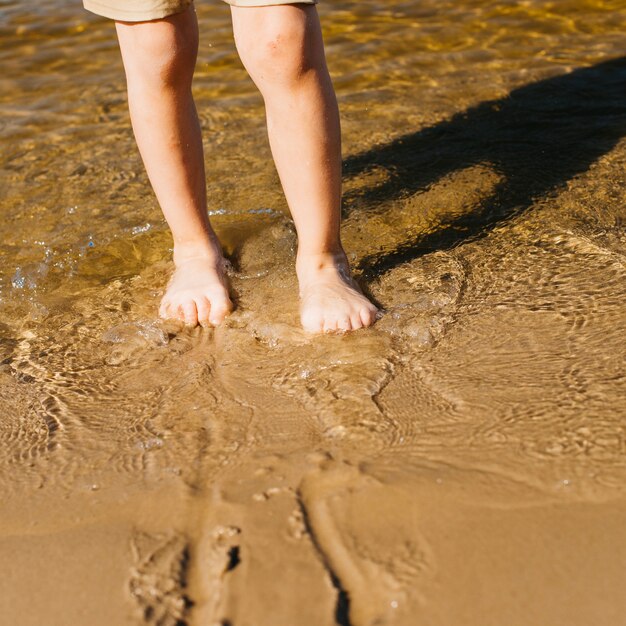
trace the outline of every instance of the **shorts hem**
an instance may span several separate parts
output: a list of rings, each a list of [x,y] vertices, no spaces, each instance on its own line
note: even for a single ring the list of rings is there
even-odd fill
[[[317,4],[319,0],[225,0],[223,1],[232,6],[243,7],[256,7],[271,6],[295,4]]]
[[[189,0],[178,5],[155,9],[133,11],[110,6],[93,0],[83,0],[83,5],[85,9],[100,16],[118,21],[136,22],[149,21],[165,18],[182,12],[192,5],[192,1]]]
[[[182,0],[178,3],[172,2],[169,6],[142,10],[130,10],[116,6],[114,2],[110,4],[98,2],[97,0],[83,0],[83,5],[85,9],[100,16],[118,21],[135,22],[151,21],[165,18],[182,12],[193,4],[193,0]],[[294,4],[317,4],[319,0],[224,0],[228,5],[239,7],[255,7],[274,6]]]

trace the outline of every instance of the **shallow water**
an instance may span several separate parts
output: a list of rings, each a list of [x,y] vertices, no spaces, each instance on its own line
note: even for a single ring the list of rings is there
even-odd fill
[[[607,589],[618,588],[626,562],[615,544],[622,540],[626,442],[624,357],[626,274],[626,55],[623,36],[626,11],[619,1],[522,2],[362,0],[321,4],[328,56],[342,111],[345,165],[344,239],[364,287],[386,311],[374,328],[351,335],[311,339],[299,329],[293,264],[295,237],[267,147],[261,101],[234,53],[227,6],[200,3],[201,46],[195,85],[206,150],[210,212],[233,266],[231,278],[238,306],[228,323],[215,330],[189,330],[155,320],[156,308],[171,269],[169,234],[148,185],[129,127],[122,70],[112,25],[67,2],[41,2],[34,8],[0,1],[0,193],[3,219],[0,225],[0,487],[5,508],[2,547],[53,534],[88,562],[95,553],[84,546],[119,542],[122,566],[101,567],[108,580],[122,579],[128,607],[117,614],[112,598],[89,623],[218,624],[413,624],[488,623],[528,624],[512,610],[514,594],[498,593],[498,568],[484,555],[471,557],[501,603],[469,599],[469,615],[462,596],[438,587],[445,572],[463,572],[464,523],[481,510],[472,532],[487,545],[502,531],[510,564],[555,525],[574,542],[600,525],[583,526],[605,503],[617,503],[601,516],[609,539],[573,550],[566,540],[556,556],[542,543],[532,553],[562,564],[567,575],[544,600],[528,579],[521,584],[548,624],[615,623],[624,601],[593,593],[600,574],[580,579],[571,555],[597,559]],[[40,604],[4,595],[21,623],[63,623],[67,605],[50,602],[60,592],[52,586]],[[285,567],[299,573],[299,585],[281,584],[295,600],[268,605]],[[56,562],[46,542],[36,548],[44,573]],[[15,590],[28,579],[15,556]],[[84,565],[78,556],[74,577],[81,582]],[[558,598],[580,598],[567,611]],[[567,504],[574,516],[555,513]]]

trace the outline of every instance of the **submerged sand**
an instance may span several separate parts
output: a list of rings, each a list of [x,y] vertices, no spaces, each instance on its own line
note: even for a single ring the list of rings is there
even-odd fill
[[[31,15],[12,3],[2,8],[0,60],[7,71],[0,79],[2,224],[0,290],[0,624],[206,626],[502,626],[620,626],[626,623],[626,378],[624,370],[626,271],[626,60],[622,55],[624,11],[609,2],[564,2],[558,14],[541,4],[363,2],[321,6],[344,122],[346,160],[344,238],[362,285],[386,312],[374,328],[350,335],[312,338],[299,330],[293,262],[295,239],[264,140],[261,103],[236,59],[223,6],[198,5],[203,37],[196,88],[208,151],[210,210],[230,259],[238,309],[222,328],[189,330],[155,320],[156,307],[170,270],[169,237],[148,187],[128,126],[121,69],[110,24],[82,14],[70,3],[50,3]]]

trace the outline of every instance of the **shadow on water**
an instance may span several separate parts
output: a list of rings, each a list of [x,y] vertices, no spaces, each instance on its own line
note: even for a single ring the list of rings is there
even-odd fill
[[[394,252],[364,257],[358,267],[366,276],[371,277],[431,251],[451,248],[467,240],[482,237],[495,226],[525,211],[537,200],[555,191],[574,176],[588,169],[593,162],[612,149],[626,132],[626,56],[517,88],[503,99],[486,102],[457,114],[450,119],[349,158],[345,161],[346,176],[360,175],[376,168],[385,168],[389,176],[386,182],[346,198],[348,207],[364,206],[372,210],[380,204],[410,196],[426,189],[446,174],[480,163],[488,163],[502,175],[502,181],[478,209],[443,225],[437,231],[402,242]]]

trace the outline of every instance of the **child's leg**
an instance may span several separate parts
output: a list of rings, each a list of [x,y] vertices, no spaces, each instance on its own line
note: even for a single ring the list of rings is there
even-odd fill
[[[152,185],[173,235],[175,271],[161,304],[160,314],[164,317],[178,318],[190,324],[209,321],[214,324],[221,322],[232,307],[223,270],[223,258],[219,243],[209,223],[206,207],[206,194],[204,164],[200,127],[191,91],[191,85],[198,47],[198,32],[195,11],[191,8],[181,13],[159,20],[134,23],[116,22],[117,32],[127,78],[130,113],[137,142]]]
[[[242,61],[264,97],[272,152],[298,234],[298,253],[296,266],[300,287],[302,324],[309,331],[349,330],[371,325],[375,320],[377,309],[364,296],[351,278],[347,261],[340,239],[341,165],[340,131],[337,104],[325,61],[319,18],[314,5],[283,5],[262,7],[231,7],[236,43]]]

